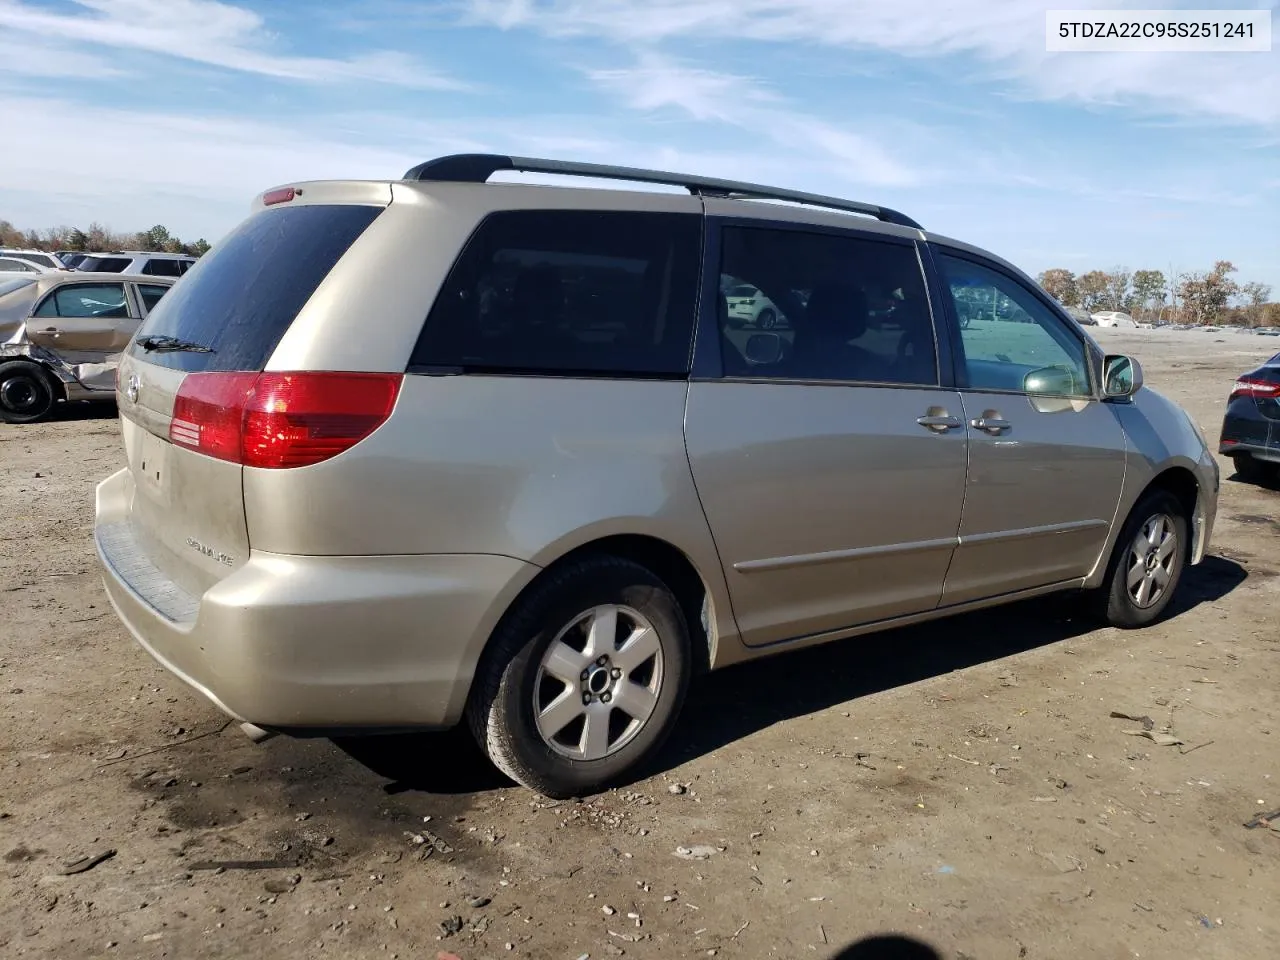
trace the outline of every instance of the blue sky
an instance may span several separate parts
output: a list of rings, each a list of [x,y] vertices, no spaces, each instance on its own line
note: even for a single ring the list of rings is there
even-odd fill
[[[243,216],[252,197],[264,187],[307,178],[393,178],[418,161],[450,152],[485,151],[662,167],[838,194],[897,207],[934,230],[981,244],[1025,267],[1203,269],[1224,258],[1280,293],[1280,53],[1220,54],[1047,54],[1044,10],[1127,4],[1021,0],[378,0],[333,4],[284,0],[0,0],[0,217],[25,228],[97,220],[123,232],[162,222],[182,237],[217,239]],[[1236,0],[1223,6],[1275,9],[1277,0]]]

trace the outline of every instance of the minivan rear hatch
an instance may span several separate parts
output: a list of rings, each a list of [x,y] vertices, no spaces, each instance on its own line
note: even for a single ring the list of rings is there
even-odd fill
[[[285,462],[273,443],[287,430],[270,411],[289,408],[281,393],[317,388],[305,375],[262,374],[283,335],[329,273],[390,201],[389,188],[384,202],[319,202],[263,205],[196,263],[157,305],[137,333],[120,365],[117,395],[132,491],[127,519],[98,534],[103,553],[136,591],[172,620],[194,619],[199,596],[246,561],[249,551],[242,482],[243,464],[293,466],[320,455],[362,425],[340,417],[320,433],[320,454],[303,452],[303,460]],[[354,391],[386,390],[387,386],[356,376]],[[247,438],[252,431],[258,440],[254,447]],[[257,396],[257,415],[249,410]]]

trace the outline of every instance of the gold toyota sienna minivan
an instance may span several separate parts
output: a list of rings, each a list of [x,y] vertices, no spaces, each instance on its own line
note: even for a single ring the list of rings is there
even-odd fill
[[[119,365],[118,400],[128,465],[97,487],[95,540],[110,598],[123,623],[154,658],[258,737],[446,728],[466,721],[494,763],[515,780],[552,797],[582,794],[618,780],[663,743],[699,670],[1052,591],[1079,591],[1106,623],[1145,626],[1166,611],[1185,566],[1203,558],[1214,521],[1219,473],[1203,437],[1183,410],[1147,387],[1135,359],[1105,355],[1082,328],[1015,266],[883,207],[755,185],[644,170],[487,155],[459,155],[422,163],[399,180],[299,183],[262,193],[248,218],[191,269],[146,318]],[[487,181],[511,170],[618,180],[619,189]],[[739,302],[746,288],[769,300],[768,324]],[[625,182],[667,183],[686,192],[625,189]]]

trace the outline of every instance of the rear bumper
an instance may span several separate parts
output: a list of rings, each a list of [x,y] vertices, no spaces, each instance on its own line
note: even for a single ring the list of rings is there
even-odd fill
[[[1253,401],[1246,397],[1238,397],[1230,401],[1223,419],[1218,450],[1220,454],[1229,456],[1235,453],[1265,453],[1272,442],[1272,422],[1263,416]]]
[[[1257,459],[1272,462],[1280,463],[1280,445],[1275,446],[1223,439],[1219,445],[1219,454],[1230,457],[1247,454]]]
[[[539,568],[511,558],[486,555],[319,557],[251,553],[249,560],[199,597],[188,597],[171,581],[158,582],[157,572],[128,533],[127,520],[111,516],[112,497],[102,493],[115,477],[100,485],[95,540],[108,596],[118,615],[143,648],[161,664],[233,718],[269,729],[445,728],[456,724],[461,717],[479,656],[501,614]]]

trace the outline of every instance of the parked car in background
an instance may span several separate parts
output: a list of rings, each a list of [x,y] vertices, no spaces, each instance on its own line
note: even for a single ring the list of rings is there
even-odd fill
[[[1133,317],[1121,311],[1102,311],[1090,315],[1099,327],[1114,328],[1136,328],[1137,324]]]
[[[48,416],[59,401],[114,400],[115,372],[121,353],[139,325],[175,282],[171,277],[123,281],[118,275],[52,271],[39,274],[12,275],[0,280],[0,420],[10,423],[30,423]]]
[[[1252,482],[1274,482],[1280,479],[1280,354],[1276,354],[1260,366],[1240,376],[1233,386],[1229,395],[1220,438],[1219,452],[1231,458],[1240,478]]]
[[[76,265],[76,269],[85,272],[104,272],[134,275],[180,277],[196,262],[196,258],[187,255],[133,251],[116,251],[109,253],[88,255]]]
[[[1097,322],[1088,311],[1078,306],[1063,306],[1062,308],[1066,313],[1083,326],[1098,326]]]
[[[277,187],[157,306],[127,349],[118,374],[125,466],[97,487],[95,541],[111,603],[147,652],[257,737],[468,725],[493,762],[516,781],[555,797],[591,791],[625,776],[670,734],[695,671],[1054,591],[1077,591],[1103,621],[1127,629],[1155,622],[1169,607],[1186,566],[1204,557],[1217,509],[1217,460],[1182,409],[1145,385],[1136,359],[1107,354],[1020,269],[880,206],[682,174],[471,154],[424,162],[396,182],[334,181]],[[507,170],[673,184],[689,194],[485,182]],[[740,330],[728,307],[740,284],[786,306],[787,329]],[[982,319],[961,328],[956,301],[990,305]],[[413,271],[387,250],[416,250]]]
[[[27,273],[38,274],[51,272],[51,268],[46,268],[38,265],[32,261],[15,257],[0,255],[0,273]]]
[[[785,324],[786,319],[777,305],[757,288],[750,284],[730,283],[724,291],[725,301],[727,306],[729,322],[739,327],[746,326],[758,327],[763,330],[771,330],[780,324]]]
[[[56,251],[55,255],[62,263],[66,268],[73,269],[86,257],[90,255],[89,252],[81,251]]]
[[[11,249],[0,249],[0,256],[25,260],[47,270],[62,270],[66,269],[65,265],[53,255],[39,250]]]

